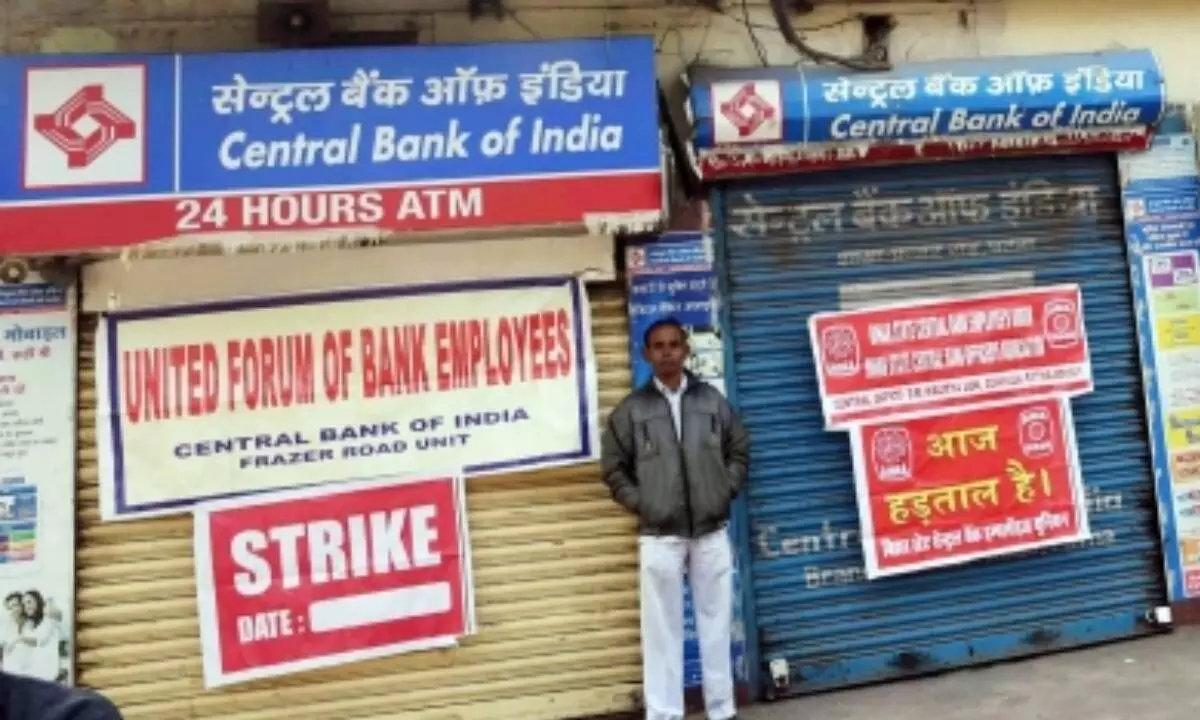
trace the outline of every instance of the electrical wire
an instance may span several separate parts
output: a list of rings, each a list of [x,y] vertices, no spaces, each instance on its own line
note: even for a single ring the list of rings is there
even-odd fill
[[[535,40],[539,40],[544,39],[531,27],[514,11],[506,7],[505,11],[508,18]]]
[[[791,22],[786,4],[788,0],[771,0],[771,9],[779,31],[786,41],[801,54],[819,63],[836,64],[851,70],[862,72],[871,72],[886,71],[892,68],[891,64],[885,61],[859,57],[844,57],[822,51],[808,45],[800,36]]]
[[[746,29],[754,49],[761,63],[764,67],[770,66],[765,47],[759,38],[755,30],[755,26],[751,21],[748,0],[741,0],[742,22]]]
[[[775,24],[764,24],[749,19],[748,13],[743,13],[743,18],[732,14],[719,6],[711,7],[705,4],[704,7],[717,14],[721,15],[742,26],[748,30],[756,30],[776,32],[779,27]],[[837,20],[817,25],[796,27],[797,31],[805,33],[814,32],[820,32],[837,28],[856,22],[860,22],[863,16],[860,12]]]

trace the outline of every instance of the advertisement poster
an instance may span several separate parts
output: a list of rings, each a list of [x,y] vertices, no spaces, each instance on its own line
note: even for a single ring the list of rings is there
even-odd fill
[[[859,424],[999,404],[1034,394],[1068,396],[1090,393],[1093,384],[1080,289],[1075,284],[840,312],[816,313],[809,318],[809,326],[827,430],[838,430]]]
[[[1164,552],[1169,570],[1171,599],[1175,601],[1200,597],[1200,275],[1200,178],[1197,171],[1195,140],[1182,113],[1172,110],[1148,153],[1121,157],[1122,189],[1132,280],[1138,300],[1138,325],[1148,412],[1164,533]]]
[[[468,475],[585,462],[597,457],[596,384],[588,307],[583,285],[575,279],[543,279],[371,289],[111,313],[103,319],[97,337],[98,437],[102,515],[107,520],[183,511],[199,500],[317,483],[462,467]]]
[[[241,497],[197,506],[194,516],[194,549],[205,684],[208,688],[415,651],[450,646],[475,631],[473,587],[462,475],[435,476],[329,485]]]
[[[628,247],[626,254],[626,274],[629,285],[628,309],[633,385],[639,387],[652,380],[653,370],[642,354],[644,332],[655,322],[665,318],[675,318],[688,332],[692,355],[687,364],[689,370],[724,393],[724,350],[719,327],[719,294],[713,259],[712,240],[698,232],[665,233],[653,241]],[[685,628],[685,653],[684,684],[689,689],[702,687],[701,664],[691,589],[685,584],[684,594]],[[745,633],[742,621],[742,591],[738,557],[735,552],[733,577],[734,589],[732,652],[735,677],[738,683],[746,682]],[[735,528],[731,525],[729,534],[734,535]]]
[[[1046,399],[853,428],[851,436],[866,572],[869,579],[918,571],[1089,539],[1090,535],[1069,404],[1064,398]]]
[[[686,368],[724,393],[724,350],[719,328],[719,294],[714,266],[711,240],[698,233],[666,233],[655,241],[628,247],[626,255],[626,273],[629,285],[630,354],[633,362],[633,386],[638,387],[652,380],[652,369],[642,356],[644,333],[655,321],[674,317],[688,332],[692,355]]]
[[[75,576],[76,330],[73,290],[62,290],[29,273],[23,281],[0,283],[0,590],[5,608],[0,623],[0,665],[5,673],[31,676],[68,685],[73,683],[73,637]]]
[[[161,240],[246,242],[245,236],[268,233],[368,237],[400,233],[528,226],[586,226],[597,234],[646,231],[662,220],[663,190],[653,37],[609,37],[531,42],[326,49],[273,49],[268,52],[0,57],[0,86],[8,89],[0,117],[0,227],[0,254],[115,249]]]

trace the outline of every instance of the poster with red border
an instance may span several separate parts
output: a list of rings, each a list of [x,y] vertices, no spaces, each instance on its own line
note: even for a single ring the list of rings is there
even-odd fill
[[[1060,285],[812,315],[808,322],[827,430],[842,430],[858,424],[907,418],[995,405],[1033,396],[1074,396],[1090,392],[1094,388],[1079,285]]]
[[[930,569],[1089,539],[1090,532],[1069,402],[1061,398],[1048,398],[949,414],[855,427],[850,433],[867,577],[871,579]]]
[[[452,646],[475,631],[473,580],[462,474],[449,474],[318,486],[246,496],[203,504],[195,510],[194,534],[198,606],[206,687],[215,687],[403,653]]]

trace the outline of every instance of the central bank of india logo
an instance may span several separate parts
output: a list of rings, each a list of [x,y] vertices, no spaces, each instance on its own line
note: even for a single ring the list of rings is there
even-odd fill
[[[72,169],[87,168],[118,142],[135,138],[137,133],[137,123],[106,99],[103,86],[95,84],[81,87],[52,112],[34,115],[33,125],[38,133],[65,154],[68,167]]]
[[[774,121],[778,110],[758,94],[755,82],[745,82],[730,99],[720,104],[720,113],[736,130],[738,135],[743,138],[753,135],[765,124]]]

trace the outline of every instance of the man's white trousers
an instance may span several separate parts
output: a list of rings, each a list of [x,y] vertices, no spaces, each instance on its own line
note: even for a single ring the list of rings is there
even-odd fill
[[[639,541],[642,649],[643,653],[643,691],[646,708],[646,720],[681,720],[684,716],[684,636],[683,583],[686,575],[691,584],[702,666],[703,688],[707,715],[710,720],[727,720],[736,714],[730,647],[732,611],[732,552],[726,530],[722,529],[698,538],[640,536]]]

